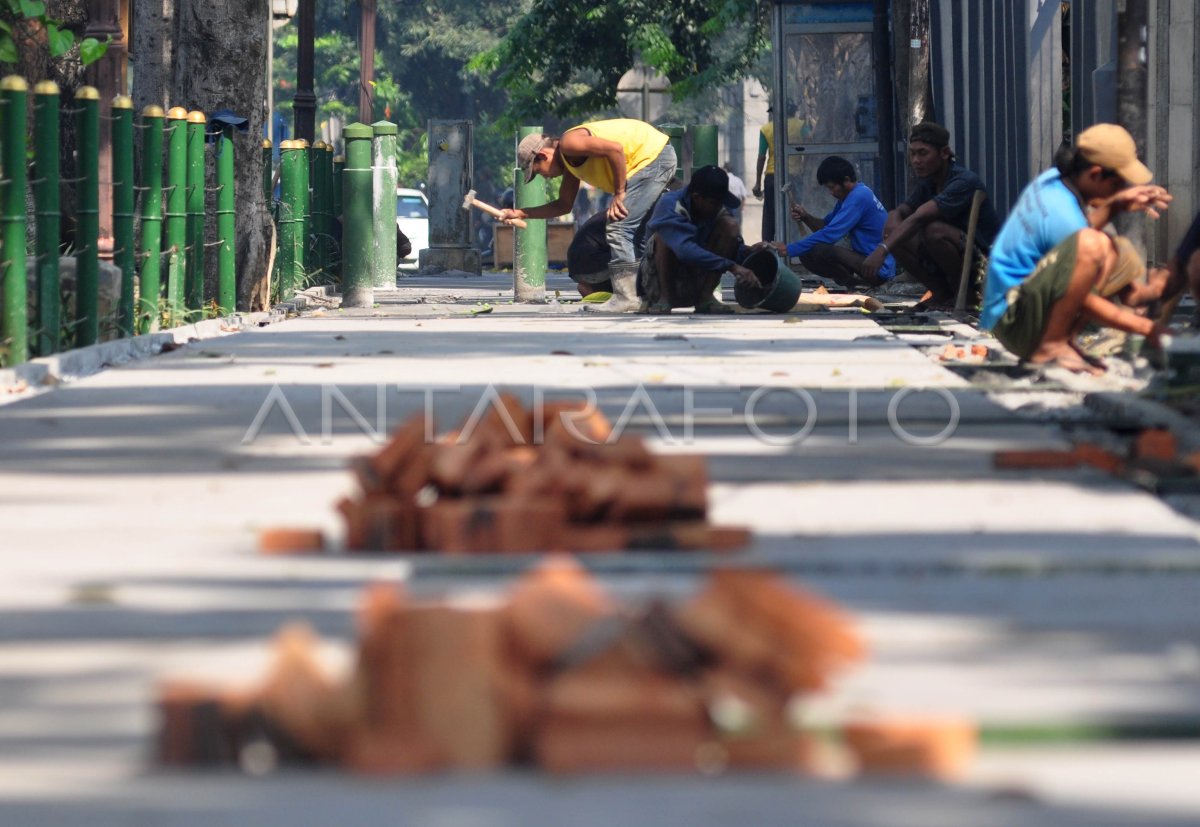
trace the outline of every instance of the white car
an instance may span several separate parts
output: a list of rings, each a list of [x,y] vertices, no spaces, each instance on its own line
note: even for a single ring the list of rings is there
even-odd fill
[[[398,268],[415,270],[418,266],[419,251],[428,247],[428,226],[429,222],[428,201],[424,192],[418,189],[396,188],[396,220],[398,229],[410,240],[412,246],[411,251],[407,257],[398,261]]]

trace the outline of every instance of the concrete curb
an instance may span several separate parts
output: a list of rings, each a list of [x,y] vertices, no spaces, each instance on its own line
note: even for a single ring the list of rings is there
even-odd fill
[[[285,314],[276,308],[268,312],[240,313],[221,318],[207,320],[162,331],[70,350],[47,357],[40,357],[14,367],[0,370],[0,388],[8,391],[15,399],[20,391],[35,388],[50,388],[65,380],[80,378],[96,373],[105,368],[156,355],[168,344],[184,344],[193,340],[205,340],[240,331],[248,327],[261,326],[283,320]],[[0,404],[6,401],[0,396]]]
[[[319,307],[336,307],[340,305],[340,295],[333,285],[319,285],[297,294],[293,300],[273,305],[270,311],[239,313],[216,319],[211,319],[166,330],[70,350],[47,357],[41,357],[11,368],[0,369],[0,390],[8,391],[9,400],[0,395],[0,404],[20,398],[22,392],[35,388],[50,389],[64,380],[86,377],[106,368],[159,354],[167,343],[181,345],[193,340],[205,340],[240,331],[248,327],[262,326],[282,321],[288,316]]]

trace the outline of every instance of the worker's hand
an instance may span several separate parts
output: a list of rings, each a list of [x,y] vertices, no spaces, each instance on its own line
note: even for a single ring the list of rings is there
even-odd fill
[[[1144,212],[1155,218],[1160,217],[1160,211],[1165,210],[1173,198],[1164,187],[1154,185],[1144,185],[1125,188],[1110,198],[1109,203],[1114,210],[1133,212]]]
[[[781,257],[787,257],[787,245],[782,242],[774,241],[772,242],[763,242],[764,245],[772,249]]]
[[[1168,327],[1155,323],[1150,331],[1145,337],[1145,343],[1153,348],[1161,350],[1164,346],[1164,337],[1169,337],[1175,333]]]
[[[730,267],[730,271],[734,274],[736,280],[741,283],[754,286],[760,286],[761,284],[756,274],[748,268],[741,265],[735,264]]]
[[[879,272],[886,260],[887,252],[880,244],[866,258],[863,263],[863,270],[862,275],[869,280],[876,280]]]
[[[798,222],[802,222],[809,217],[809,214],[802,204],[792,204],[790,211],[791,217]]]
[[[612,199],[607,211],[607,218],[610,222],[624,219],[629,214],[624,204],[625,193],[621,192],[613,195]]]
[[[500,210],[501,214],[497,219],[505,223],[511,223],[512,220],[517,219],[523,219],[527,217],[524,210],[507,208]]]
[[[761,185],[756,182],[752,189],[752,193],[756,198],[763,199],[763,191]]]

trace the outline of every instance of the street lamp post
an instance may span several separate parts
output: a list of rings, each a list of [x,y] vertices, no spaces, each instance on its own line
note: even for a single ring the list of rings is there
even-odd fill
[[[300,0],[298,10],[297,90],[294,99],[294,138],[301,140],[305,140],[312,144],[315,139],[315,120],[316,98],[314,91],[315,0]]]

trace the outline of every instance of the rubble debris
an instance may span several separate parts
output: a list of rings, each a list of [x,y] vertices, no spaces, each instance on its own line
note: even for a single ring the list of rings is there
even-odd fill
[[[955,718],[909,717],[880,717],[848,721],[842,731],[844,741],[857,760],[859,771],[870,774],[911,775],[946,780],[960,777],[969,765],[977,747],[977,734],[975,726],[967,721]]]
[[[652,454],[638,435],[614,436],[609,421],[599,412],[582,404],[550,402],[537,412],[526,410],[514,397],[500,394],[486,412],[432,443],[426,439],[426,424],[420,414],[402,424],[379,453],[353,462],[360,492],[337,503],[345,523],[345,546],[352,551],[443,552],[448,554],[615,551],[637,549],[732,551],[748,545],[751,536],[745,529],[712,527],[707,521],[707,474],[703,456]],[[319,542],[305,532],[276,529],[261,535],[260,550],[280,554],[291,537],[298,552],[311,551]]]
[[[864,657],[865,649],[849,617],[832,603],[799,590],[767,571],[729,569],[716,572],[699,592],[675,602],[654,599],[630,606],[619,603],[570,557],[552,556],[522,577],[504,594],[420,601],[389,585],[367,590],[360,615],[357,659],[348,677],[332,678],[315,658],[316,639],[303,628],[289,627],[278,637],[274,667],[258,687],[236,690],[174,682],[159,688],[158,760],[170,766],[238,766],[250,774],[291,766],[333,766],[367,774],[422,774],[443,771],[486,771],[529,764],[553,773],[628,771],[816,770],[816,735],[798,728],[789,706],[828,687],[831,679]],[[866,769],[902,764],[906,769],[938,775],[961,763],[960,731],[938,729],[932,741],[919,732],[884,737],[859,728],[846,734]]]

